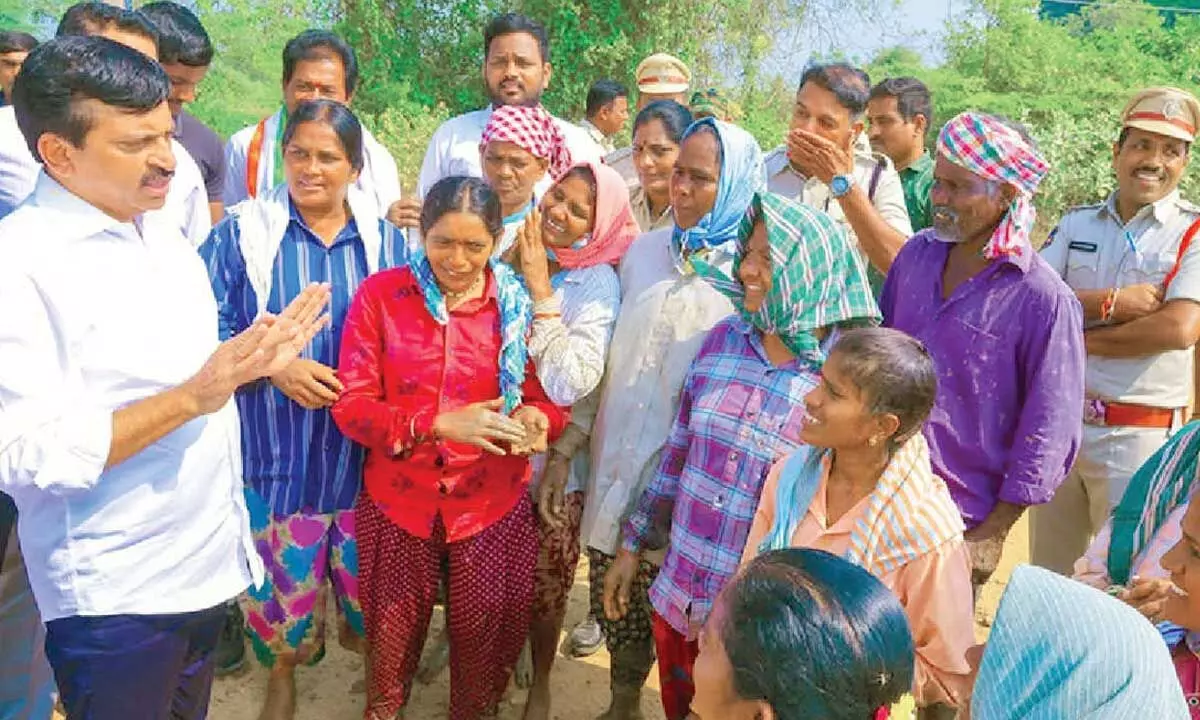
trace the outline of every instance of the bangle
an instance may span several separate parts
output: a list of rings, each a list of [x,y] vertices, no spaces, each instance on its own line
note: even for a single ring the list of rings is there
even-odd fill
[[[1100,308],[1100,319],[1104,322],[1111,322],[1115,310],[1115,305],[1119,288],[1111,288],[1108,292]]]

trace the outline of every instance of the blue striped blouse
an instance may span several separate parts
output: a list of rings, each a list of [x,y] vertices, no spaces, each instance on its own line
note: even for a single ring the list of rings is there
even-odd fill
[[[353,508],[361,483],[364,449],[342,436],[327,409],[311,411],[300,407],[267,381],[261,381],[242,388],[236,395],[242,424],[243,472],[246,484],[262,496],[274,514],[325,513]],[[331,320],[302,353],[302,357],[336,367],[344,319],[356,290],[368,273],[364,248],[353,218],[328,247],[305,223],[293,205],[291,219],[273,265],[268,312],[278,313],[310,283],[330,283],[332,295],[328,310]],[[216,226],[200,250],[207,267],[219,308],[221,339],[226,339],[249,327],[257,313],[257,295],[249,282],[239,240],[238,218],[229,216]],[[407,249],[403,233],[382,219],[380,270],[407,262]]]

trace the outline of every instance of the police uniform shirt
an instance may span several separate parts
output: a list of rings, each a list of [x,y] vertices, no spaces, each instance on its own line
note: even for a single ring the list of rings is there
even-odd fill
[[[1073,290],[1093,290],[1147,283],[1161,285],[1176,262],[1182,238],[1189,226],[1200,217],[1200,208],[1184,200],[1177,191],[1142,209],[1125,225],[1117,213],[1115,192],[1103,204],[1084,206],[1067,212],[1040,253]],[[1086,386],[1088,393],[1103,399],[1162,408],[1181,408],[1189,404],[1193,373],[1193,352],[1191,348],[1135,358],[1087,357]],[[1182,299],[1200,302],[1200,237],[1185,254],[1177,274],[1164,294],[1164,302]],[[1119,293],[1115,304],[1119,310],[1121,302]]]

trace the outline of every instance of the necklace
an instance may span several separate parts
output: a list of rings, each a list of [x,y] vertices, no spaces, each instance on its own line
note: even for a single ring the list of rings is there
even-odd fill
[[[470,286],[463,290],[458,292],[454,292],[443,289],[442,292],[446,299],[451,301],[458,300],[474,292],[481,285],[483,278],[483,273],[480,273]]]

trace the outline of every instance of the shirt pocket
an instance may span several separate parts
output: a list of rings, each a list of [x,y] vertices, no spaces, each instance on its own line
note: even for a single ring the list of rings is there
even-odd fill
[[[1070,249],[1067,254],[1066,261],[1066,275],[1064,279],[1072,288],[1083,289],[1093,289],[1101,287],[1099,268],[1100,254],[1098,250],[1090,252],[1076,249]]]
[[[1177,255],[1175,249],[1142,254],[1136,267],[1128,274],[1129,282],[1136,284],[1141,283],[1147,283],[1155,285],[1161,285],[1174,265]]]

